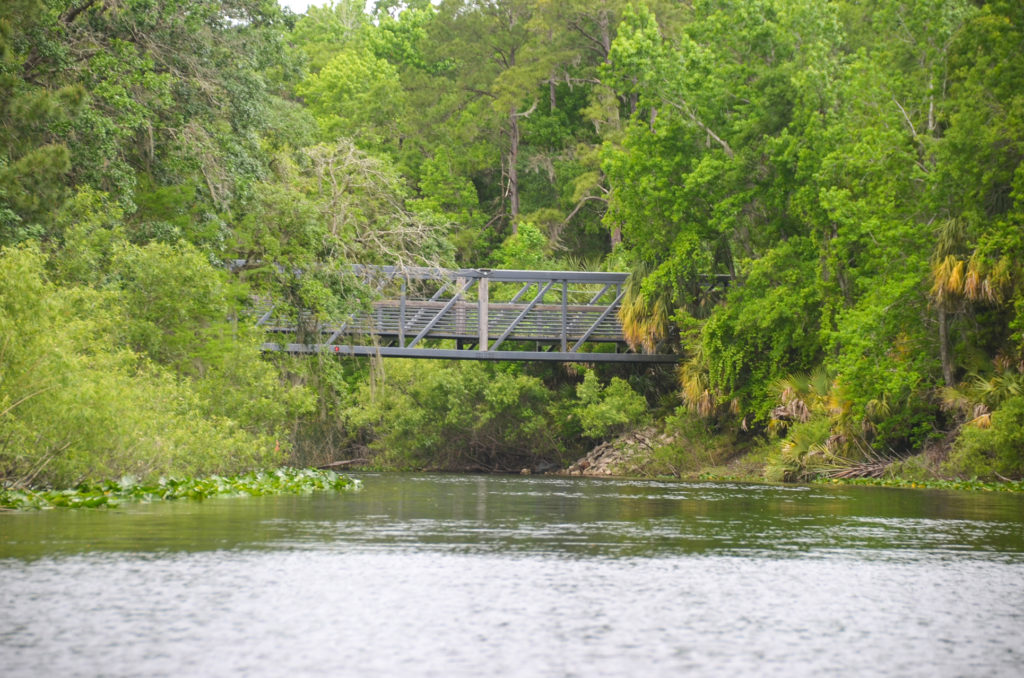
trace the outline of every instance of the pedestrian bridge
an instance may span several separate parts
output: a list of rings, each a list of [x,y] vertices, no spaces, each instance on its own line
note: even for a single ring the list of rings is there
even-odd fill
[[[303,354],[478,360],[578,362],[669,363],[678,360],[673,354],[648,354],[632,352],[625,341],[618,315],[628,274],[623,273],[405,267],[355,266],[352,271],[376,291],[376,298],[365,308],[342,318],[327,320],[277,318],[272,308],[259,319],[258,325],[282,340],[263,344],[263,350]]]

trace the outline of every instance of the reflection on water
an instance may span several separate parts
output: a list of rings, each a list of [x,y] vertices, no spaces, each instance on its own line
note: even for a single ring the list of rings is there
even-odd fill
[[[1024,656],[1017,640],[1024,629],[1024,500],[1020,496],[883,489],[612,481],[563,478],[368,474],[361,493],[236,499],[124,506],[112,511],[54,511],[0,515],[0,657],[4,675],[481,675],[674,675],[689,669],[703,674],[1016,675]]]

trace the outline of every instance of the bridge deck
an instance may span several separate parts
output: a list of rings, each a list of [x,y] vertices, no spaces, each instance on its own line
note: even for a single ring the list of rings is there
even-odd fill
[[[372,355],[421,358],[579,362],[675,362],[674,355],[632,353],[626,344],[617,314],[627,274],[613,273],[471,269],[452,270],[356,266],[356,273],[375,283],[380,297],[368,310],[306,328],[304,338],[312,343],[266,343],[263,349],[301,354],[326,352],[342,355]],[[298,335],[296,323],[278,319],[270,311],[258,323],[271,333]]]

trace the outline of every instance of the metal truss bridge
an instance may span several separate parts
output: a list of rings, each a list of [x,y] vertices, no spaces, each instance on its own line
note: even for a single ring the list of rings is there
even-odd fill
[[[467,269],[449,270],[432,268],[355,266],[353,272],[375,288],[378,296],[368,309],[331,321],[311,324],[275,317],[273,308],[261,317],[257,324],[272,333],[290,336],[306,343],[265,342],[262,349],[297,354],[321,354],[444,359],[575,362],[668,363],[677,361],[676,355],[632,353],[626,343],[617,313],[624,294],[623,286],[628,273]]]

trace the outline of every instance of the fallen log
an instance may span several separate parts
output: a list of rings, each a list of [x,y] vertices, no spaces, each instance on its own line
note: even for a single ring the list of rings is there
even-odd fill
[[[324,470],[339,467],[343,467],[353,465],[369,463],[371,459],[363,458],[358,458],[354,459],[346,460],[332,462],[315,467],[322,470]]]

